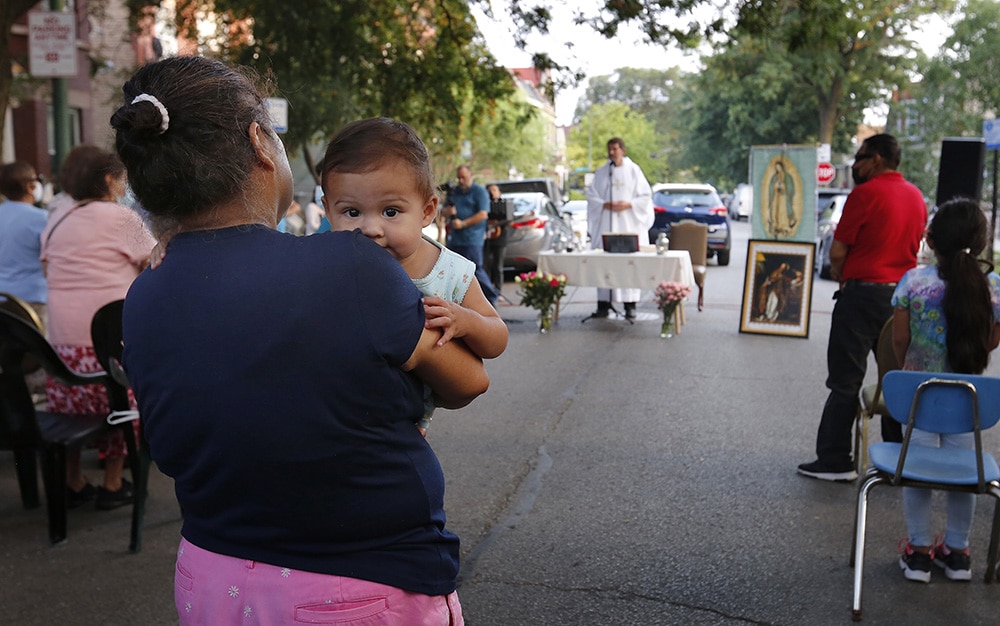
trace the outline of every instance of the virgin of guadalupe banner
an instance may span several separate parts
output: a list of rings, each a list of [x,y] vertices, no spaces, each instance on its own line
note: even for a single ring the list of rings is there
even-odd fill
[[[751,221],[753,239],[785,241],[814,242],[816,235],[816,184],[817,148],[813,146],[753,146],[750,153],[750,181],[754,188],[754,207]]]

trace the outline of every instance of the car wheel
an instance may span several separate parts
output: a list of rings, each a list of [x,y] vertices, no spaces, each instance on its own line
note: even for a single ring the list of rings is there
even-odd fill
[[[830,265],[823,264],[821,268],[819,274],[820,278],[827,279],[831,279],[830,269]]]
[[[717,253],[717,260],[719,266],[728,266],[730,262],[730,250],[718,250]]]

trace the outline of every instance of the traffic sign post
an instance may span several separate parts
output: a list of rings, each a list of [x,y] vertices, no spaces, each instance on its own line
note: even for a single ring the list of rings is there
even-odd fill
[[[29,73],[34,77],[72,77],[77,75],[77,62],[75,14],[57,11],[39,11],[28,13]]]
[[[822,162],[817,165],[816,173],[817,177],[817,182],[820,184],[827,184],[833,181],[836,175],[836,169],[833,164],[826,162]]]
[[[1000,160],[1000,119],[995,118],[993,119],[984,121],[983,132],[987,150],[993,150],[993,172],[991,225],[989,241],[990,243],[989,250],[992,252],[994,248],[994,236],[996,232],[997,225],[998,201],[998,160]]]
[[[271,97],[265,99],[273,125],[273,128],[276,133],[286,133],[288,129],[288,104],[286,99],[282,98]]]

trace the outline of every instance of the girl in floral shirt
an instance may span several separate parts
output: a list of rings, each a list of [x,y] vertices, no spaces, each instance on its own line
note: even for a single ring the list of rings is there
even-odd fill
[[[936,264],[909,270],[901,279],[892,297],[894,352],[905,370],[949,372],[979,374],[987,367],[990,352],[1000,343],[1000,276],[993,272],[992,264],[978,258],[987,245],[987,222],[977,203],[971,200],[959,198],[945,203],[933,218],[926,235],[927,243],[935,252]],[[972,579],[968,543],[975,506],[975,493],[947,492],[947,527],[944,537],[931,541],[931,490],[905,487],[903,491],[904,514],[909,535],[899,563],[908,580],[930,582],[930,562],[942,568],[949,579],[966,581]],[[943,435],[913,429],[910,444],[972,449],[974,445],[973,433]],[[986,264],[989,270],[985,272],[980,264]]]

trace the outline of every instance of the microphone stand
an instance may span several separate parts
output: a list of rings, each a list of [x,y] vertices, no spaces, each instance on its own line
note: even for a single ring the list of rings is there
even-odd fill
[[[608,192],[609,196],[608,202],[613,204],[613,177],[615,165],[614,161],[609,159],[609,188]],[[614,233],[613,224],[613,209],[609,208],[604,210],[608,211],[609,219],[609,228],[608,233]],[[608,309],[611,311],[618,317],[623,317],[623,314],[613,307],[613,299]],[[584,323],[593,316],[586,317],[580,322]],[[626,318],[630,324],[634,324],[634,320]]]

